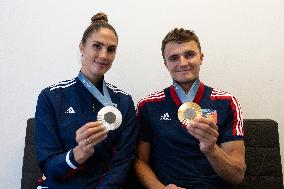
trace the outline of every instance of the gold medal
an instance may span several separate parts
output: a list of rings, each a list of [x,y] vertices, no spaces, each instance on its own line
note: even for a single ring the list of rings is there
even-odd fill
[[[193,102],[186,102],[179,107],[178,112],[178,118],[182,124],[188,126],[191,120],[192,120],[196,117],[202,116],[202,111],[201,107],[197,104]]]
[[[121,125],[122,120],[122,116],[120,111],[116,108],[112,106],[106,106],[99,111],[97,116],[97,120],[100,121],[107,130],[113,130],[117,128]]]

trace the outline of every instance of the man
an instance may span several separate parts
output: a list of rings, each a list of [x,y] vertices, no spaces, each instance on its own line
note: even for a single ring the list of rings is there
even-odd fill
[[[244,158],[245,150],[243,139],[243,124],[241,107],[237,99],[229,93],[209,87],[200,82],[199,77],[200,66],[202,65],[203,55],[198,37],[192,31],[183,29],[176,28],[168,33],[162,41],[162,53],[165,65],[170,73],[173,80],[173,85],[161,91],[150,95],[139,101],[137,109],[138,121],[140,131],[137,149],[137,156],[134,167],[136,173],[139,180],[145,188],[152,189],[189,188],[231,188],[232,184],[238,184],[243,180],[246,167]],[[183,125],[178,118],[178,112],[181,105],[189,102],[193,102],[199,105],[203,111],[212,110],[217,112],[217,123],[211,117],[197,116]]]

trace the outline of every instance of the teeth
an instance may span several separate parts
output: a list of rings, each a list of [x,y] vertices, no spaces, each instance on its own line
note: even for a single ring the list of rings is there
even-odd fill
[[[192,69],[187,69],[185,70],[179,70],[176,72],[188,71]]]

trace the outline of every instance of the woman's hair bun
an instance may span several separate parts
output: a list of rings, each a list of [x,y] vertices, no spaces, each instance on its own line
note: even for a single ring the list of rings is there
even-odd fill
[[[99,13],[98,13],[91,18],[92,23],[99,22],[106,22],[107,24],[108,20],[107,15],[105,13],[101,12]]]

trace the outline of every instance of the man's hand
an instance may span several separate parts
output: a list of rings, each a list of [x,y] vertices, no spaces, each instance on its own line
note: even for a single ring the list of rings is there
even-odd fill
[[[191,121],[189,126],[186,127],[189,133],[197,139],[199,140],[200,144],[200,150],[205,154],[209,153],[213,151],[214,151],[217,139],[218,139],[219,134],[217,125],[213,123],[212,119],[200,117],[198,117]]]
[[[188,132],[197,139],[199,140],[200,144],[200,149],[206,156],[216,173],[224,179],[229,182],[235,184],[239,184],[243,180],[246,167],[245,160],[244,156],[245,152],[244,142],[240,140],[241,141],[231,141],[220,144],[220,148],[216,143],[217,139],[219,135],[217,125],[213,123],[211,119],[200,117],[199,118],[195,118],[187,128]]]

